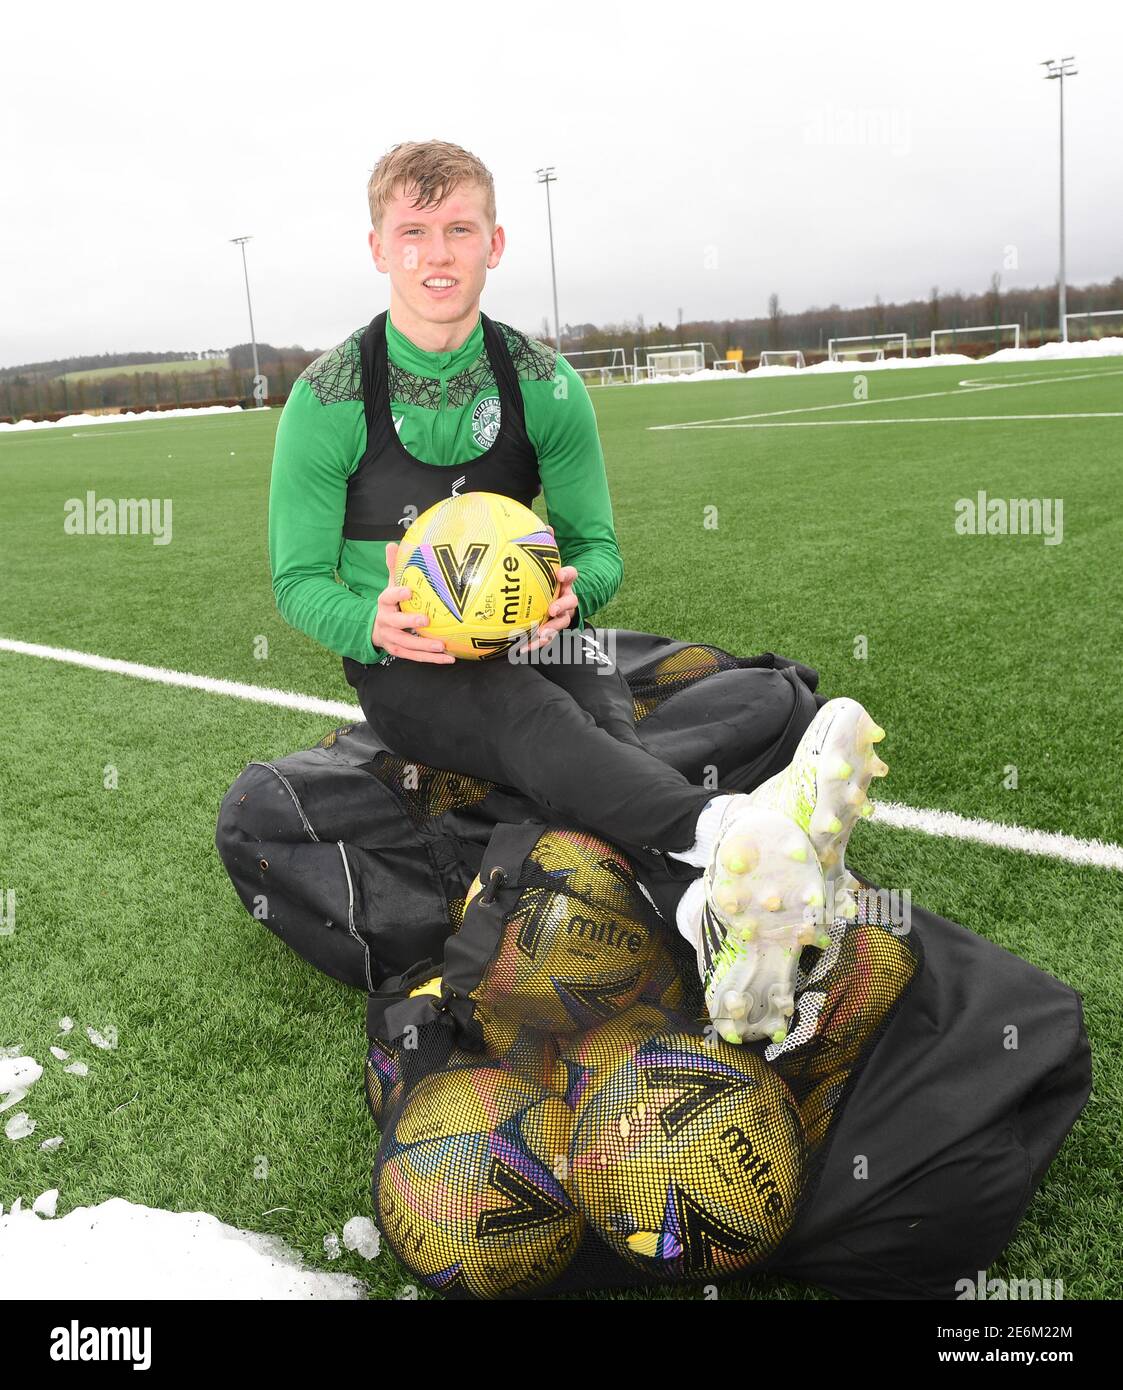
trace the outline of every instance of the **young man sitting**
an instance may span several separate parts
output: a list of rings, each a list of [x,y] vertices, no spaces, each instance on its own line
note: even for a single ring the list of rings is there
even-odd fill
[[[722,1036],[734,1042],[786,1033],[800,949],[821,934],[825,906],[849,916],[856,909],[842,857],[850,829],[864,809],[869,778],[886,770],[871,748],[882,733],[855,701],[830,701],[818,713],[789,768],[749,795],[714,795],[647,752],[635,730],[630,689],[583,631],[587,618],[614,595],[623,577],[596,419],[585,386],[564,357],[479,310],[487,272],[499,265],[505,244],[490,173],[476,157],[455,145],[434,141],[397,145],[377,163],[369,182],[371,256],[390,286],[390,307],[307,368],[289,396],[278,427],[270,492],[269,548],[275,598],[284,619],[338,655],[373,731],[399,756],[516,787],[557,819],[590,830],[627,849],[658,850],[705,871],[682,896],[677,922],[696,950],[710,1014]],[[499,492],[529,505],[540,490],[563,563],[549,617],[527,651],[566,639],[565,661],[457,661],[424,632],[425,616],[400,611],[408,590],[390,585],[398,541],[409,522],[440,499],[472,491]]]

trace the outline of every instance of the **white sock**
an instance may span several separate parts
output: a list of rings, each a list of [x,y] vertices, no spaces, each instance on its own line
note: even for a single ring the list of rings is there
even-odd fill
[[[700,814],[696,825],[694,842],[689,849],[682,851],[665,851],[671,856],[694,867],[703,868],[708,867],[723,814],[729,801],[745,794],[724,794],[715,796],[705,806]]]
[[[690,884],[682,895],[676,909],[676,923],[678,931],[696,952],[698,948],[699,932],[704,895],[704,880],[700,876]]]

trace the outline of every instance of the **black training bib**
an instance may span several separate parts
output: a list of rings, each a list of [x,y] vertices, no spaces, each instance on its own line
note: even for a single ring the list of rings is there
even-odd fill
[[[499,428],[491,445],[482,455],[458,465],[431,465],[412,456],[401,443],[392,419],[387,361],[386,311],[374,318],[360,339],[361,373],[368,446],[349,481],[343,535],[348,540],[397,541],[416,517],[440,500],[468,491],[492,491],[530,506],[541,488],[537,455],[527,433],[522,397],[516,372],[503,335],[492,321],[481,312],[485,351],[497,384],[499,399]]]

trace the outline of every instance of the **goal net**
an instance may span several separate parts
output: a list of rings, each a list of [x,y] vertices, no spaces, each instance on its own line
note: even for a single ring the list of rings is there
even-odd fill
[[[705,365],[704,351],[700,345],[696,347],[688,347],[671,350],[647,350],[645,360],[646,373],[649,378],[670,377],[695,373],[703,370]]]
[[[830,360],[836,362],[846,362],[850,361],[863,362],[881,362],[885,360],[885,350],[880,347],[868,347],[864,348],[840,348],[831,356]]]
[[[631,379],[632,372],[623,347],[584,350],[567,352],[563,355],[587,386],[628,383]]]
[[[969,327],[962,327],[932,330],[930,334],[930,355],[936,356],[938,339],[942,350],[954,352],[959,344],[992,344],[995,351],[1003,347],[1020,348],[1020,324],[1014,323]]]
[[[882,361],[889,355],[906,359],[908,355],[908,336],[902,333],[831,338],[828,343],[828,355],[830,361],[864,360],[869,361]]]
[[[759,366],[764,367],[777,365],[801,368],[805,366],[804,356],[801,350],[763,350],[760,355]]]
[[[1070,339],[1091,339],[1123,336],[1123,309],[1065,314],[1066,335]]]

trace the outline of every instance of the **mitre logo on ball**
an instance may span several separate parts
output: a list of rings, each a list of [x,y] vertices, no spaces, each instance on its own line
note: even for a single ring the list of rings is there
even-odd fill
[[[516,905],[506,916],[492,954],[471,998],[500,1017],[560,1035],[571,1035],[599,1024],[634,1004],[652,976],[658,939],[658,917],[640,892],[633,872],[618,849],[585,832],[561,827],[545,829],[528,857],[523,887]],[[467,893],[466,911],[482,888],[478,875]]]

